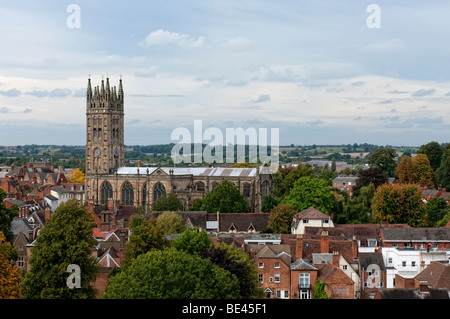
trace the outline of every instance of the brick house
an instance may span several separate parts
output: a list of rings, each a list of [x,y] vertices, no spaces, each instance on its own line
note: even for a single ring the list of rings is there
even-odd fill
[[[419,249],[427,249],[428,251],[450,249],[450,229],[445,227],[441,227],[439,228],[403,228],[399,229],[387,228],[381,228],[381,238],[383,243],[383,247],[414,248]]]

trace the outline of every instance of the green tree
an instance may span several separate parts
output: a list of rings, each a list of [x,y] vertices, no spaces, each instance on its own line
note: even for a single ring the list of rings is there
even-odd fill
[[[289,194],[292,188],[298,179],[302,177],[314,177],[315,175],[313,168],[309,165],[304,165],[300,163],[299,163],[297,167],[289,172],[284,178],[282,182],[282,188],[284,196],[289,195]]]
[[[450,220],[450,204],[446,209],[446,213],[441,220],[438,221],[435,225],[435,227],[445,227]]]
[[[441,158],[441,162],[439,167],[436,171],[440,187],[443,187],[449,190],[450,190],[450,144],[448,144],[443,148],[443,152]]]
[[[324,181],[320,179],[305,176],[297,180],[288,196],[283,201],[283,203],[289,204],[296,210],[302,211],[310,207],[313,207],[325,213],[332,213],[334,205],[333,197],[331,193],[331,187]]]
[[[163,231],[156,226],[156,219],[153,218],[148,221],[144,216],[136,215],[132,217],[130,224],[130,230],[131,234],[129,240],[126,244],[125,265],[129,264],[137,257],[150,251],[159,250],[163,249],[169,245],[169,243],[164,236]]]
[[[177,248],[175,249],[186,251],[192,254],[197,254],[206,249],[210,248],[212,244],[211,240],[205,230],[201,230],[196,227],[191,229],[189,228],[180,234],[179,237],[172,240],[172,247]]]
[[[180,233],[184,231],[186,228],[186,224],[183,218],[178,214],[174,212],[167,211],[165,212],[164,212],[156,218],[156,227],[165,235],[176,233]]]
[[[270,213],[273,207],[277,205],[278,204],[280,200],[276,199],[278,198],[271,197],[273,196],[269,194],[265,196],[262,202],[262,212],[266,213]]]
[[[7,241],[11,243],[13,242],[13,234],[11,230],[11,223],[16,216],[18,215],[18,208],[15,204],[10,208],[6,208],[6,207],[4,203],[4,199],[6,198],[6,194],[3,189],[0,188],[0,230],[4,235]]]
[[[409,184],[414,182],[413,171],[413,164],[411,158],[408,156],[403,155],[399,163],[396,168],[395,174],[397,178],[399,183],[404,184]]]
[[[93,248],[96,243],[92,235],[92,229],[95,225],[90,215],[74,200],[70,200],[57,208],[51,218],[40,232],[32,249],[31,263],[31,270],[26,275],[22,285],[22,290],[25,298],[34,299],[85,299],[94,297],[94,291],[91,284],[96,272],[96,260],[91,254]],[[67,267],[72,264],[78,265],[81,270],[80,288],[68,288],[67,279],[70,275],[67,271]]]
[[[314,299],[331,299],[331,297],[329,297],[325,291],[325,289],[326,283],[322,281],[319,279],[317,279],[316,284],[314,288]]]
[[[214,264],[209,260],[188,252],[172,248],[168,248],[161,251],[152,251],[138,257],[127,267],[109,279],[109,284],[102,298],[107,299],[234,299],[239,298],[240,289],[238,279],[228,271]]]
[[[420,186],[435,187],[436,183],[436,175],[431,166],[426,154],[417,154],[412,160],[412,166],[414,182],[419,184]]]
[[[372,167],[379,167],[383,171],[385,175],[389,177],[393,177],[395,173],[396,164],[394,159],[396,154],[396,152],[394,149],[390,148],[383,149],[379,148],[372,154],[367,158],[367,163]]]
[[[272,231],[274,233],[278,233],[289,234],[291,231],[290,227],[292,219],[296,212],[291,205],[282,203],[276,206],[271,210],[269,218],[268,226]]]
[[[253,265],[247,253],[239,248],[237,248],[222,242],[222,243],[212,246],[208,249],[202,250],[201,254],[202,258],[208,259],[214,264],[228,271],[232,274],[236,276],[239,282],[240,290],[240,298],[245,299],[264,298],[264,293],[258,284],[258,274]]]
[[[406,223],[413,227],[422,227],[427,226],[427,220],[425,206],[422,200],[422,194],[419,186],[410,184],[404,185],[393,184],[391,185],[386,184],[377,188],[377,189],[372,200],[372,222],[378,223],[376,222],[385,221],[391,223]]]
[[[174,193],[168,193],[168,194],[157,199],[152,205],[152,211],[178,211],[183,209],[183,206],[181,202],[178,198]]]
[[[431,197],[426,204],[426,210],[429,222],[431,226],[433,226],[444,217],[447,211],[448,205],[446,201],[442,198],[436,197]]]
[[[248,211],[248,204],[246,200],[237,187],[232,183],[226,180],[221,183],[210,192],[205,195],[201,201],[201,205],[199,210],[203,210],[209,213],[214,213],[218,212],[225,213],[242,213]]]
[[[15,250],[11,243],[5,239],[4,233],[0,231],[0,299],[17,299],[22,298],[22,294],[20,288],[20,283],[21,277],[19,273],[17,266],[11,263],[11,259],[15,256]]]
[[[434,141],[433,141],[426,144],[420,146],[416,153],[419,154],[425,154],[429,160],[431,168],[435,171],[438,169],[441,163],[441,158],[443,153],[443,149],[441,145],[438,143]]]

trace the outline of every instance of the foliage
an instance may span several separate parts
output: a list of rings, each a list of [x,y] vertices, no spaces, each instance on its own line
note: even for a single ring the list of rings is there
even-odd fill
[[[7,208],[4,203],[4,199],[6,198],[6,194],[3,189],[0,188],[0,232],[4,232],[3,233],[7,241],[11,243],[13,242],[13,234],[11,230],[11,223],[13,220],[18,214],[18,208],[15,204],[11,208]]]
[[[180,233],[186,229],[186,225],[184,219],[178,214],[174,212],[171,212],[167,211],[165,212],[164,212],[156,218],[156,227],[165,235],[176,233]]]
[[[333,208],[334,206],[333,197],[331,193],[331,187],[327,185],[327,183],[321,179],[308,177],[304,176],[297,180],[288,196],[283,201],[283,203],[289,204],[296,210],[302,211],[310,207],[313,207],[324,213],[332,213]]]
[[[414,182],[419,184],[420,186],[435,187],[436,181],[436,175],[432,168],[428,159],[427,155],[423,154],[417,154],[412,160],[412,166]]]
[[[282,203],[272,208],[269,218],[268,226],[274,233],[278,233],[289,234],[290,232],[290,227],[292,219],[296,212],[291,205]]]
[[[68,181],[71,183],[85,183],[84,174],[79,168],[75,168],[73,171],[67,174],[68,176]]]
[[[178,211],[183,209],[183,206],[181,202],[177,196],[173,193],[169,193],[159,198],[152,204],[152,211]]]
[[[248,211],[248,204],[246,200],[237,187],[232,183],[226,180],[225,180],[210,192],[199,202],[200,206],[196,205],[196,209],[201,210],[207,211],[209,213],[214,213],[218,212],[223,213],[242,213]]]
[[[372,167],[377,167],[381,169],[385,175],[389,177],[393,177],[395,173],[395,169],[396,165],[394,158],[395,158],[396,152],[393,148],[389,148],[383,149],[379,148],[372,154],[367,158],[367,163]]]
[[[353,189],[354,194],[357,195],[361,187],[368,186],[372,183],[376,188],[381,185],[387,183],[388,179],[387,177],[381,168],[376,167],[372,167],[364,170],[360,170],[357,175],[358,178]]]
[[[262,202],[262,212],[266,213],[270,213],[270,212],[274,206],[276,206],[280,201],[280,199],[275,198],[271,195],[269,194],[265,196]]]
[[[446,213],[441,220],[438,221],[435,225],[435,227],[445,227],[446,225],[450,220],[450,205],[449,205],[446,210]]]
[[[434,141],[433,141],[426,144],[420,146],[416,153],[419,154],[425,154],[429,160],[430,164],[431,167],[434,171],[438,169],[441,163],[441,158],[443,153],[443,149],[440,144]]]
[[[240,298],[245,299],[262,298],[265,294],[258,284],[258,274],[253,265],[247,253],[240,249],[226,244],[222,242],[222,243],[212,246],[208,249],[204,249],[201,253],[202,258],[207,258],[214,264],[228,271],[232,274],[236,276],[239,282],[240,290]]]
[[[327,284],[319,279],[317,279],[316,284],[314,288],[314,299],[331,299],[331,297],[329,297],[325,291],[325,287]]]
[[[150,251],[159,250],[169,245],[169,243],[164,236],[163,231],[156,226],[156,219],[147,220],[144,216],[136,215],[132,217],[130,224],[130,230],[131,234],[129,240],[126,244],[125,265],[129,264],[135,258]]]
[[[152,251],[138,257],[128,266],[109,280],[109,284],[102,298],[109,299],[232,299],[239,298],[239,283],[237,278],[228,271],[197,255],[171,248],[158,251]]]
[[[284,178],[281,185],[284,196],[289,195],[289,194],[294,185],[299,178],[307,176],[307,177],[311,177],[311,178],[315,176],[313,168],[309,165],[304,165],[300,163],[299,163],[297,167],[289,172]]]
[[[211,247],[211,240],[205,230],[201,230],[196,227],[192,229],[189,228],[179,235],[179,237],[172,240],[172,247],[177,248],[175,249],[186,251],[192,254],[199,253],[203,250]]]
[[[0,299],[17,299],[22,298],[22,294],[20,288],[20,283],[21,277],[18,270],[17,266],[11,263],[11,259],[15,254],[14,248],[10,242],[6,240],[4,234],[0,230]]]
[[[372,201],[372,221],[375,222],[385,221],[391,223],[406,223],[413,227],[423,227],[427,225],[425,205],[422,200],[422,194],[419,186],[410,184],[404,185],[393,184],[391,185],[386,184],[377,188]]]
[[[448,206],[446,201],[442,198],[438,197],[431,197],[426,204],[426,213],[427,211],[428,220],[431,226],[433,226],[444,217],[447,211]]]
[[[414,182],[413,171],[413,164],[411,159],[409,156],[403,155],[399,163],[396,168],[395,174],[398,180],[398,183],[403,184],[407,184],[412,183]]]
[[[450,144],[448,144],[443,148],[443,152],[441,158],[441,162],[439,167],[436,171],[438,178],[440,187],[444,187],[448,190],[450,190]]]
[[[96,266],[96,259],[91,256],[92,248],[96,243],[92,235],[92,229],[95,225],[90,215],[74,199],[60,205],[45,226],[40,232],[32,249],[31,263],[31,271],[27,273],[23,282],[22,289],[25,298],[36,299],[79,299],[94,298],[94,293],[91,284],[95,274]],[[67,267],[72,264],[77,264],[81,270],[81,287],[76,289],[69,288],[66,281],[69,275],[66,271]]]

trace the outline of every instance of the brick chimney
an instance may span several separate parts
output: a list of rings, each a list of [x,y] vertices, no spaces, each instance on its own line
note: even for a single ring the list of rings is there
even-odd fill
[[[303,257],[303,235],[301,234],[297,234],[296,240],[295,243],[295,259],[299,259]]]
[[[249,256],[252,261],[255,257],[255,250],[252,248],[250,251],[250,252]]]
[[[353,235],[352,240],[352,246],[353,258],[356,259],[358,258],[358,243],[356,239],[355,235]]]
[[[101,231],[104,232],[108,232],[110,229],[110,213],[107,211],[103,211],[101,214]]]
[[[339,262],[340,256],[338,251],[333,251],[332,256],[332,265],[335,267],[339,268]]]
[[[321,253],[329,253],[329,240],[328,231],[326,231],[322,230],[321,239]]]
[[[45,225],[51,217],[51,213],[52,214],[51,210],[49,206],[46,206],[44,211]]]
[[[419,281],[419,293],[427,293],[429,292],[428,288],[428,284],[427,281]]]

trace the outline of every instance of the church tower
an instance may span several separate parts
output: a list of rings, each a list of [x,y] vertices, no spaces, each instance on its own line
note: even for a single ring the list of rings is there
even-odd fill
[[[86,99],[86,175],[92,177],[96,175],[113,174],[119,167],[124,166],[124,96],[122,84],[122,79],[120,78],[118,91],[115,87],[110,87],[109,77],[106,78],[106,84],[103,76],[100,86],[92,87],[90,77],[88,80]]]

